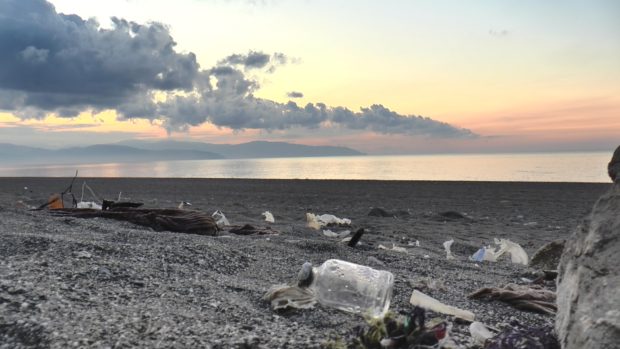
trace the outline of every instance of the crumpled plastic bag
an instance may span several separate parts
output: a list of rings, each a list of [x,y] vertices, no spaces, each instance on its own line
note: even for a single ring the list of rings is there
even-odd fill
[[[443,245],[445,249],[447,256],[445,257],[449,260],[455,259],[451,252],[451,246],[454,242],[454,240],[452,239],[444,242]]]
[[[80,201],[82,202],[78,202],[76,206],[77,208],[86,209],[91,209],[102,210],[102,206],[94,202],[86,202]]]
[[[272,213],[268,211],[266,211],[262,213],[262,216],[266,219],[264,220],[271,223],[275,223],[275,221],[274,217]]]
[[[408,253],[408,251],[406,248],[397,246],[393,243],[391,248],[389,248],[381,244],[378,245],[378,249],[387,250],[391,250],[397,252],[404,253]]]
[[[219,226],[229,226],[230,224],[228,220],[224,214],[219,210],[216,210],[212,215],[212,217],[216,220],[216,224]]]
[[[479,322],[472,322],[469,327],[470,333],[475,344],[482,346],[484,346],[485,342],[490,339],[494,337],[494,335],[483,323]]]
[[[349,230],[345,230],[340,232],[334,232],[330,230],[323,230],[323,235],[328,237],[337,238],[344,238],[350,235],[351,232]]]
[[[346,218],[339,218],[335,216],[330,214],[316,215],[312,213],[306,213],[307,225],[311,228],[318,230],[322,228],[321,227],[329,225],[350,226],[351,224],[351,220]]]
[[[470,259],[478,262],[485,261],[495,262],[500,257],[506,253],[510,254],[512,263],[525,265],[526,267],[529,263],[529,259],[526,251],[518,244],[508,239],[499,239],[495,238],[494,241],[500,247],[496,250],[490,246],[483,247],[471,256]]]

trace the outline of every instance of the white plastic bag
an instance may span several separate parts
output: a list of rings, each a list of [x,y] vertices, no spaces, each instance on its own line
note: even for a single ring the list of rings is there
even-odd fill
[[[323,230],[323,235],[328,237],[337,238],[343,238],[348,236],[349,234],[350,236],[350,231],[348,230],[343,231],[339,232],[334,232],[330,230]]]
[[[500,245],[499,250],[495,253],[496,259],[505,253],[510,253],[512,263],[518,264],[522,264],[527,266],[529,262],[527,253],[520,245],[511,241],[507,239],[499,239],[495,238],[495,243]]]
[[[80,201],[82,202],[78,202],[76,206],[81,209],[92,209],[101,210],[102,208],[102,206],[94,202],[88,202]]]
[[[451,246],[454,242],[454,240],[452,239],[444,242],[443,245],[445,249],[447,255],[446,257],[448,260],[455,259],[451,252]]]
[[[223,213],[219,210],[216,210],[212,215],[212,217],[216,220],[216,224],[219,226],[229,226],[230,224],[229,222]]]
[[[262,213],[262,216],[266,219],[264,220],[271,223],[275,223],[275,221],[274,217],[272,213],[268,211],[266,211]]]
[[[525,250],[518,244],[506,239],[500,239],[494,238],[495,244],[500,245],[497,250],[489,246],[483,247],[471,256],[470,259],[476,261],[489,261],[494,262],[505,253],[510,253],[512,263],[527,265],[529,264],[529,259]]]
[[[472,322],[469,327],[469,330],[475,344],[482,346],[484,346],[486,340],[493,338],[494,336],[492,332],[490,332],[484,324],[480,322]]]
[[[322,227],[330,224],[334,224],[344,226],[348,226],[351,224],[351,220],[346,218],[339,218],[333,215],[328,214],[318,215],[318,216],[311,213],[306,213],[307,225],[312,228],[318,230]]]
[[[457,317],[469,321],[473,321],[475,317],[475,314],[469,311],[461,309],[451,306],[445,304],[417,290],[414,290],[410,298],[410,303],[415,306],[417,306],[439,313],[456,316]]]

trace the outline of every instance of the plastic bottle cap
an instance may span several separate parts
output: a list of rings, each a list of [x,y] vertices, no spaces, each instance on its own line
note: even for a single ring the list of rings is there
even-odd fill
[[[309,262],[305,262],[302,266],[298,274],[298,286],[301,287],[305,287],[309,286],[312,282],[313,278],[313,271],[312,264]]]

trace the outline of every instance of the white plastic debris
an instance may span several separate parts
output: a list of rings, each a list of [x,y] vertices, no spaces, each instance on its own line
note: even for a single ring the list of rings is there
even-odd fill
[[[179,205],[178,204],[178,209],[183,209],[187,206],[192,206],[192,204],[188,202],[184,201],[181,201]]]
[[[387,250],[391,250],[397,252],[404,253],[408,253],[407,249],[403,247],[396,246],[395,244],[392,244],[392,246],[393,247],[389,248],[381,244],[379,244],[378,247],[380,249]]]
[[[454,240],[452,239],[444,242],[443,245],[445,249],[447,255],[446,257],[448,260],[455,259],[451,252],[451,246],[454,242]]]
[[[272,213],[268,211],[266,211],[262,213],[262,216],[266,219],[264,220],[271,223],[275,223],[275,221],[274,217]]]
[[[223,213],[219,210],[216,210],[212,215],[212,217],[216,220],[216,224],[219,226],[226,226],[230,225],[229,221],[228,220]]]
[[[475,317],[475,314],[469,311],[460,309],[452,306],[447,305],[417,290],[414,290],[410,298],[410,303],[415,306],[418,306],[435,312],[444,314],[448,315],[452,315],[467,321],[473,321]]]
[[[512,263],[518,264],[522,264],[527,266],[529,262],[528,256],[525,250],[518,244],[511,241],[507,239],[495,239],[495,243],[500,245],[500,249],[495,253],[496,259],[505,253],[509,253],[511,255],[511,259]]]
[[[102,208],[102,206],[94,202],[86,202],[82,201],[77,203],[76,207],[82,209],[92,209],[101,210]]]
[[[348,226],[351,224],[351,220],[346,218],[339,218],[333,215],[328,214],[318,215],[318,216],[311,213],[306,213],[307,225],[312,228],[318,230],[322,227],[327,225],[332,224],[343,226]]]
[[[494,336],[492,332],[490,332],[484,324],[480,322],[472,322],[469,327],[469,330],[475,344],[482,346],[484,346],[486,340],[493,338]]]
[[[519,264],[528,265],[529,259],[525,250],[518,244],[506,239],[496,239],[493,241],[500,247],[496,250],[490,246],[484,247],[480,249],[470,257],[471,260],[480,262],[483,261],[487,261],[496,262],[499,257],[506,253],[510,254],[512,263]]]
[[[344,238],[351,234],[349,230],[347,230],[339,232],[334,232],[330,230],[323,230],[323,235],[334,238]]]
[[[419,241],[417,239],[415,242],[411,241],[410,240],[407,244],[408,246],[412,246],[419,247],[420,245]]]

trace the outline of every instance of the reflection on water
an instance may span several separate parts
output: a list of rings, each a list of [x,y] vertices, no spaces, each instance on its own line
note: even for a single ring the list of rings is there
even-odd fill
[[[254,178],[277,179],[360,179],[383,180],[446,180],[479,181],[529,181],[552,182],[608,182],[606,166],[611,154],[604,152],[584,153],[449,155],[385,156],[256,159],[168,161],[141,163],[124,163],[0,168],[0,176],[71,177],[78,169],[80,177],[181,177],[204,178]]]

